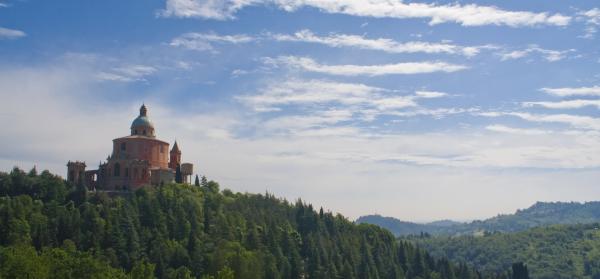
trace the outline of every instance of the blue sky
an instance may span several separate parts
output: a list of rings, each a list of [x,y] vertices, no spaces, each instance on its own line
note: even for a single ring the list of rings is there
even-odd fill
[[[600,6],[593,1],[447,1],[425,2],[362,0],[210,0],[60,1],[4,0],[0,2],[0,119],[2,129],[0,167],[8,171],[14,164],[27,168],[33,165],[62,174],[66,160],[85,160],[91,168],[110,152],[110,140],[126,134],[140,104],[146,102],[160,139],[179,142],[186,161],[195,162],[198,171],[236,191],[261,192],[268,191],[291,200],[301,198],[352,218],[372,212],[417,221],[450,218],[464,220],[510,212],[538,201],[583,201],[600,199],[600,155],[600,50],[598,46]]]

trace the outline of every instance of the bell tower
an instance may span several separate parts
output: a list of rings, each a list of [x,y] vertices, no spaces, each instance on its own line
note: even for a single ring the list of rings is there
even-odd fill
[[[177,166],[181,164],[181,154],[182,154],[178,146],[177,141],[175,141],[175,142],[171,151],[170,150],[170,155],[169,168],[174,170],[178,167]]]

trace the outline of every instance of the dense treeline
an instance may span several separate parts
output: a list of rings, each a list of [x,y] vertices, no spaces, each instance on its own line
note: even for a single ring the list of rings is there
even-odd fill
[[[466,262],[483,271],[488,270],[494,271],[503,270],[510,266],[513,261],[521,261],[527,264],[531,277],[540,279],[583,278],[596,279],[600,278],[600,224],[583,224],[581,225],[557,225],[530,229],[522,232],[512,233],[487,233],[483,236],[437,237],[415,237],[411,239],[428,250],[433,256],[448,257],[453,260]]]
[[[443,259],[437,260],[406,242],[397,242],[391,233],[376,226],[366,224],[356,225],[339,215],[314,210],[311,205],[298,201],[292,204],[269,195],[239,194],[226,190],[220,191],[217,183],[204,180],[197,186],[178,184],[144,188],[135,192],[111,196],[101,192],[87,193],[84,187],[70,185],[46,171],[38,175],[35,169],[27,173],[15,168],[9,173],[0,173],[0,278],[286,278],[479,278],[478,273],[464,265],[455,265]]]

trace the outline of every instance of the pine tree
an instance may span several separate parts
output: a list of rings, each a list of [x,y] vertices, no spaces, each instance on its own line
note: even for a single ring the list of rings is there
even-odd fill
[[[200,181],[198,175],[196,175],[195,178],[195,186],[199,187],[200,185]]]
[[[178,183],[183,183],[183,179],[181,171],[181,167],[179,163],[176,168],[175,178],[175,182]]]
[[[517,263],[513,263],[512,268],[513,273],[512,275],[512,279],[529,279],[529,275],[528,271],[527,266],[522,263],[523,262],[519,262]]]

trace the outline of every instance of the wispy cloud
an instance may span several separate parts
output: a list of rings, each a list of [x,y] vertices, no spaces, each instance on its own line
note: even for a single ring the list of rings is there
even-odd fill
[[[587,11],[583,11],[578,13],[578,19],[583,20],[586,24],[585,34],[581,37],[588,39],[590,39],[594,38],[598,30],[598,26],[600,26],[600,9],[598,8],[594,8]]]
[[[445,43],[434,43],[417,41],[407,42],[399,42],[391,39],[385,38],[370,39],[359,35],[337,34],[330,34],[326,36],[319,36],[307,29],[296,32],[292,35],[286,34],[270,34],[270,37],[278,41],[299,42],[316,43],[326,45],[332,47],[353,47],[363,49],[384,51],[390,53],[438,53],[457,54],[471,57],[476,55],[484,48],[488,48],[492,46],[472,46],[468,47]]]
[[[489,125],[485,127],[488,130],[496,132],[513,134],[522,135],[542,135],[550,133],[550,131],[537,129],[531,129],[517,128],[501,125],[495,124],[497,125]]]
[[[335,103],[350,106],[356,105],[361,106],[396,108],[412,106],[416,105],[413,100],[413,97],[404,96],[392,97],[384,97],[383,93],[392,91],[385,89],[357,83],[345,83],[323,80],[303,80],[293,79],[282,82],[272,82],[266,87],[260,90],[260,94],[238,97],[239,100],[259,111],[264,111],[279,110],[278,106],[285,105],[314,105],[331,103]]]
[[[563,50],[553,50],[541,48],[536,45],[531,45],[525,49],[517,50],[506,52],[498,53],[503,61],[516,59],[520,59],[528,56],[531,54],[536,53],[542,56],[546,61],[553,62],[559,61],[566,58],[567,54],[571,52],[575,52],[575,49]]]
[[[515,27],[545,25],[564,26],[570,23],[571,17],[557,13],[553,14],[546,12],[539,13],[524,11],[510,11],[491,6],[482,6],[474,4],[461,5],[456,3],[443,5],[422,3],[405,3],[400,0],[383,1],[373,0],[356,1],[348,0],[215,0],[211,1],[189,0],[166,0],[166,8],[158,13],[162,16],[173,17],[193,17],[222,20],[233,19],[236,13],[243,8],[252,5],[274,5],[281,9],[290,12],[306,7],[313,7],[327,13],[337,13],[365,17],[406,19],[404,18],[421,18],[428,19],[430,25],[452,22],[467,26],[500,25]]]
[[[170,45],[176,47],[181,47],[192,50],[201,51],[207,51],[216,52],[216,51],[213,45],[215,43],[226,43],[235,44],[246,43],[256,40],[252,37],[247,35],[221,35],[213,33],[187,33],[175,38],[170,42]]]
[[[566,100],[568,101],[550,102],[523,102],[523,106],[527,107],[531,107],[538,106],[551,109],[574,109],[581,108],[589,106],[594,106],[600,109],[600,100]]]
[[[426,73],[443,72],[449,73],[467,69],[468,67],[463,65],[451,64],[444,62],[409,62],[392,64],[372,65],[325,65],[317,62],[310,58],[293,56],[282,56],[275,58],[264,58],[264,63],[276,67],[282,65],[292,68],[299,69],[305,71],[334,75],[351,76],[370,76],[393,75],[422,74]]]
[[[103,71],[98,73],[96,77],[100,80],[107,81],[132,82],[135,81],[144,81],[146,76],[148,76],[156,72],[158,70],[154,67],[143,65],[124,65],[126,66],[117,67],[113,68],[108,71]]]
[[[24,37],[27,35],[26,33],[20,30],[11,29],[2,27],[0,27],[0,39],[16,39]]]
[[[600,130],[600,118],[596,118],[587,116],[574,115],[570,114],[535,114],[520,112],[487,112],[483,113],[477,113],[477,115],[488,117],[492,117],[509,116],[517,117],[527,121],[533,122],[546,123],[556,123],[565,124],[575,128],[589,130]]]
[[[600,96],[600,86],[594,86],[590,87],[579,87],[575,88],[571,87],[559,88],[541,88],[540,90],[548,94],[560,97],[581,96]]]

